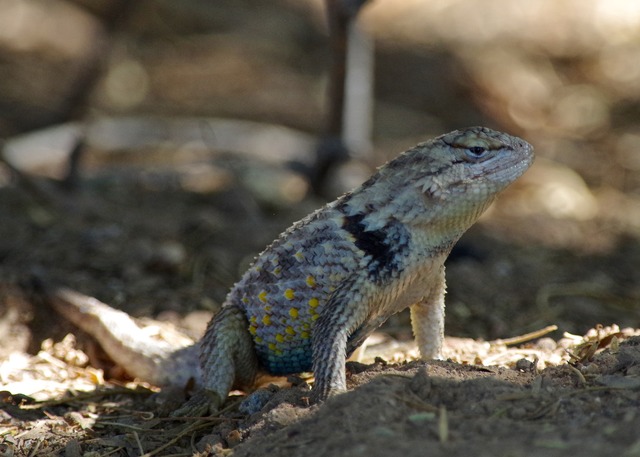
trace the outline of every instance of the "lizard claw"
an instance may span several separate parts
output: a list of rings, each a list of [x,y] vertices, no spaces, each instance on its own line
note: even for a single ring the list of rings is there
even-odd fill
[[[185,403],[179,408],[171,413],[171,417],[202,417],[212,415],[218,412],[222,402],[220,398],[216,393],[204,390],[199,390]]]

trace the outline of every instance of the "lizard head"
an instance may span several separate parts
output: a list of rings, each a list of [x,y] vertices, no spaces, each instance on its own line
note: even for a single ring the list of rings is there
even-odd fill
[[[420,192],[429,212],[434,212],[435,219],[451,227],[459,225],[463,232],[482,214],[500,192],[524,173],[532,164],[534,156],[532,146],[520,138],[483,127],[473,127],[446,134],[414,148],[412,161],[416,163],[416,171],[414,183]]]
[[[469,183],[474,187],[481,185],[485,186],[489,192],[498,192],[502,190],[525,172],[533,162],[534,155],[532,146],[520,138],[483,127],[474,127],[449,133],[433,140],[436,151],[442,147],[436,147],[437,143],[442,143],[446,152],[441,158],[446,166],[448,162],[454,170],[461,174],[462,180],[456,183],[456,177],[448,184],[455,187]]]
[[[348,213],[362,213],[362,208],[376,209],[362,219],[368,230],[380,229],[393,219],[409,225],[420,226],[434,238],[456,239],[482,214],[500,192],[525,172],[533,162],[533,147],[522,139],[483,127],[473,127],[451,132],[411,148],[381,167],[375,175],[343,200]]]
[[[533,149],[531,145],[519,138],[483,127],[473,127],[454,131],[418,145],[402,154],[382,167],[371,181],[384,181],[391,192],[366,197],[381,200],[377,206],[381,207],[380,214],[388,210],[390,216],[411,224],[431,226],[432,231],[437,224],[444,231],[465,231],[493,201],[498,194],[527,170],[533,161]]]

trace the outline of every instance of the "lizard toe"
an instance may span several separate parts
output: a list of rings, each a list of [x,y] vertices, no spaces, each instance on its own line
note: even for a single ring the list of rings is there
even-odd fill
[[[222,401],[218,395],[212,392],[204,390],[199,390],[185,403],[171,414],[172,417],[203,417],[212,415],[218,412]]]

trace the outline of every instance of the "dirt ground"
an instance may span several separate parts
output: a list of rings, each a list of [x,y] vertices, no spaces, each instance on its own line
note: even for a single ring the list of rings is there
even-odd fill
[[[0,175],[0,456],[359,455],[562,456],[571,455],[640,457],[640,149],[639,30],[635,10],[568,2],[532,2],[515,7],[512,1],[370,2],[360,19],[375,41],[375,110],[372,116],[373,146],[332,173],[328,193],[336,194],[362,181],[378,165],[418,141],[463,126],[483,124],[525,137],[536,147],[536,162],[462,239],[446,264],[448,281],[445,361],[418,362],[407,312],[393,316],[371,339],[358,360],[348,362],[348,392],[319,405],[309,405],[309,376],[265,380],[254,393],[234,392],[217,417],[176,420],[167,416],[184,392],[164,392],[130,376],[108,359],[93,340],[28,293],[34,273],[122,309],[153,329],[176,328],[195,341],[253,257],[285,228],[327,201],[313,193],[304,170],[321,133],[323,97],[329,60],[321,1],[139,2],[112,22],[107,1],[22,1],[20,9],[0,0],[0,40],[0,132],[4,140]],[[83,138],[85,147],[78,176],[62,180],[77,138]],[[90,73],[100,75],[86,94],[73,93]],[[28,19],[5,27],[2,21],[13,16]],[[37,17],[43,27],[29,27]]]
[[[132,167],[124,178],[120,166],[97,172],[70,195],[62,193],[64,206],[15,186],[2,188],[2,239],[13,241],[3,245],[2,338],[2,434],[4,455],[328,455],[425,455],[565,455],[569,452],[632,456],[640,453],[637,433],[640,379],[640,332],[615,326],[591,330],[585,338],[561,332],[513,341],[447,338],[446,361],[425,363],[417,361],[406,314],[395,317],[371,341],[361,362],[349,362],[349,392],[320,405],[308,406],[308,385],[298,378],[268,382],[242,405],[233,397],[220,417],[177,421],[168,418],[166,398],[155,394],[152,386],[128,380],[127,375],[108,361],[91,339],[23,292],[31,273],[46,271],[49,277],[124,309],[136,316],[154,316],[197,337],[235,275],[262,245],[314,201],[278,212],[258,211],[251,220],[230,201],[255,198],[239,179],[218,195],[203,195],[172,189],[176,176],[157,177],[149,189],[148,168]],[[496,333],[516,337],[542,323],[550,303],[530,297],[527,292],[544,286],[546,263],[553,252],[531,257],[522,266],[519,258],[527,249],[514,244],[506,249],[483,223],[461,242],[466,248],[449,260],[449,334],[461,328],[494,338]],[[507,279],[515,283],[506,287],[500,275],[483,273],[511,263]],[[218,165],[236,174],[250,165],[249,160],[230,165],[223,160]],[[518,293],[523,304],[539,309],[508,309],[518,302],[499,298]],[[469,312],[486,318],[465,317],[456,306],[466,302],[478,307]],[[576,327],[592,318],[586,310],[574,319]],[[588,271],[595,259],[585,258],[577,272]],[[547,326],[569,319],[560,312]],[[480,262],[472,246],[485,254]]]

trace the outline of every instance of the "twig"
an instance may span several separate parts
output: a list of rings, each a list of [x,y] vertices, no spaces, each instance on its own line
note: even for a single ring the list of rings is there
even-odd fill
[[[65,398],[53,400],[48,400],[29,405],[22,405],[21,409],[39,409],[53,406],[57,406],[73,402],[83,401],[85,402],[94,399],[99,399],[103,397],[121,394],[138,395],[150,395],[155,392],[140,389],[134,390],[122,387],[117,387],[112,389],[99,391],[98,390],[90,392],[82,393],[70,398]]]
[[[138,433],[134,430],[133,433],[133,435],[137,444],[141,455],[145,454],[144,453],[144,449],[140,440]]]
[[[587,382],[582,372],[572,365],[571,364],[567,364],[567,365],[570,369],[577,377],[580,385],[582,386],[586,386]]]
[[[212,416],[198,419],[190,425],[185,428],[173,438],[159,447],[143,455],[142,457],[151,457],[158,454],[168,447],[174,444],[181,438],[189,433],[194,432],[201,428],[210,427],[210,421],[214,418],[219,418],[220,415],[235,408],[240,404],[242,400],[239,400],[232,403],[227,407],[222,409]],[[170,418],[174,420],[178,419],[188,419],[186,418]]]
[[[504,339],[499,339],[491,341],[490,344],[498,345],[500,344],[508,346],[513,345],[520,344],[524,342],[539,338],[558,329],[557,325],[551,325],[541,329],[528,333],[522,335]]]
[[[177,442],[181,438],[189,433],[194,432],[200,428],[204,426],[209,426],[208,422],[203,420],[198,420],[189,426],[185,428],[173,438],[165,443],[159,447],[141,456],[142,457],[151,457],[157,455],[165,449]]]
[[[438,429],[439,439],[440,443],[446,443],[449,438],[449,424],[446,406],[441,405],[439,409]]]

